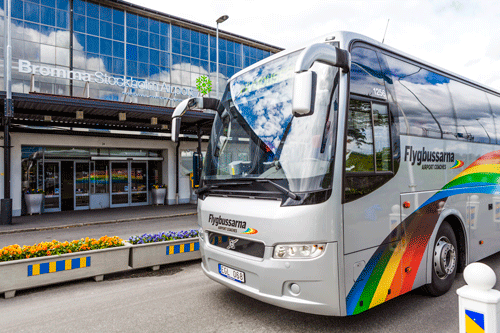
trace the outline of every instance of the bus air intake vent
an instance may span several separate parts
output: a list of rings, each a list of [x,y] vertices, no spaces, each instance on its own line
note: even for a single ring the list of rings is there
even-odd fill
[[[253,241],[236,237],[218,234],[217,233],[209,232],[209,242],[211,245],[238,252],[244,254],[260,258],[263,258],[264,254],[265,247],[263,243]]]

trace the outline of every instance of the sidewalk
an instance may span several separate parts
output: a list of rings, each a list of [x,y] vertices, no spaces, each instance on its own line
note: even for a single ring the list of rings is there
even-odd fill
[[[197,211],[197,204],[183,204],[181,205],[149,206],[139,206],[116,208],[111,208],[92,210],[83,210],[48,213],[40,215],[13,217],[12,221],[12,225],[0,225],[0,234],[5,234],[32,231],[59,229],[81,226],[95,225],[163,218],[181,216],[195,215]]]

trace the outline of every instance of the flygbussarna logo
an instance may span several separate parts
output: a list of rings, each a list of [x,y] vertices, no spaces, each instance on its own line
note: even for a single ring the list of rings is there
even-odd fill
[[[456,160],[455,165],[454,164],[451,168],[450,166],[450,169],[456,169],[461,167],[464,166],[464,162],[460,160]]]
[[[424,146],[421,150],[414,150],[412,146],[405,146],[405,152],[404,161],[409,161],[413,165],[415,164],[420,165],[424,162],[455,162],[454,152],[432,151],[426,150]]]
[[[245,229],[240,233],[245,234],[255,234],[259,232],[256,229],[252,228],[247,228],[247,222],[245,221],[236,220],[228,218],[224,218],[220,215],[217,217],[210,213],[208,221],[211,225],[218,228],[218,229],[237,233],[241,231],[237,229]]]
[[[221,217],[223,216],[216,217],[215,218],[213,214],[210,214],[209,217],[208,222],[217,227],[220,226],[234,227],[239,228],[246,229],[246,222],[244,221],[235,220],[226,218]]]
[[[247,228],[244,232],[241,233],[244,234],[255,234],[259,232],[255,229],[251,228]]]

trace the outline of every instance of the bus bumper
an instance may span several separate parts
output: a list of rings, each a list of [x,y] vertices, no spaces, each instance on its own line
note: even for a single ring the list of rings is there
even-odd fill
[[[264,302],[280,307],[302,312],[322,315],[341,316],[337,256],[337,243],[327,243],[325,253],[317,258],[304,260],[300,259],[287,260],[272,258],[273,247],[266,247],[264,259],[254,258],[210,245],[200,239],[200,246],[202,257],[202,269],[209,278],[243,294]],[[245,273],[245,282],[243,283],[231,280],[219,273],[219,264],[226,266]]]

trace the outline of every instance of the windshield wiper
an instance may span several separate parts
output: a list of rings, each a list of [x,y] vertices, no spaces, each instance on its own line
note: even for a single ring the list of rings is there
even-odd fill
[[[252,181],[242,182],[232,182],[213,184],[209,184],[195,190],[195,193],[199,195],[205,192],[215,188],[229,186],[233,186],[250,185],[254,182],[261,183],[268,183],[272,185],[292,199],[295,200],[300,200],[301,198],[300,196],[293,192],[272,181],[268,179],[252,179]]]
[[[252,183],[250,182],[229,182],[225,183],[209,184],[207,185],[202,187],[195,190],[195,193],[199,195],[205,192],[215,188],[227,186],[232,186],[249,185]]]
[[[268,179],[256,179],[253,181],[260,183],[268,183],[272,185],[292,199],[295,200],[300,200],[301,198],[300,196],[293,192],[270,180]]]

